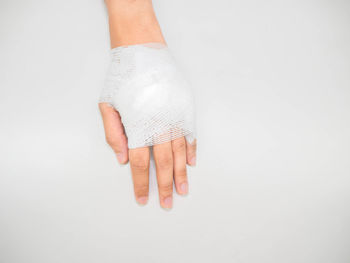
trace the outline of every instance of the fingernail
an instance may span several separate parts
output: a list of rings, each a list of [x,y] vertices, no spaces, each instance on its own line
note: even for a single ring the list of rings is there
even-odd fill
[[[196,164],[196,157],[192,157],[192,159],[190,159],[190,164],[191,166],[195,166]]]
[[[123,164],[124,158],[123,154],[122,153],[118,153],[116,154],[118,162],[121,164]]]
[[[172,206],[173,199],[172,197],[168,197],[164,199],[163,202],[163,208],[170,209]]]
[[[137,198],[137,202],[141,205],[146,205],[148,200],[148,197],[146,196],[141,197]]]
[[[188,184],[189,183],[185,182],[181,184],[180,187],[181,194],[187,194],[188,192]]]

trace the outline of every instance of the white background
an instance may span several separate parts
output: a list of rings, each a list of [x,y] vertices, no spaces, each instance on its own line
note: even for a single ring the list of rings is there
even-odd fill
[[[197,169],[190,169],[190,195],[184,198],[176,196],[173,210],[168,212],[159,208],[157,190],[153,187],[147,207],[139,207],[134,200],[129,168],[119,166],[114,155],[105,142],[97,102],[109,59],[109,42],[106,12],[102,0],[55,1],[51,0],[0,0],[0,263],[71,263],[160,262],[315,263],[350,263],[350,48],[350,2],[345,0],[248,1],[158,0],[154,2],[156,12],[169,45],[194,87],[197,99],[199,152]]]

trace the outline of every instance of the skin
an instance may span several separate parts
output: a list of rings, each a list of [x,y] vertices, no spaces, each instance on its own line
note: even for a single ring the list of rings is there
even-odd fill
[[[153,42],[165,43],[165,41],[153,9],[151,0],[106,0],[105,2],[108,10],[111,48],[121,46],[139,44]],[[196,164],[196,141],[190,144],[183,137],[173,141],[153,146],[153,150],[156,167],[160,206],[166,209],[172,208],[173,202],[173,184],[175,184],[176,192],[181,195],[186,195],[188,192],[188,184],[186,164],[193,166]],[[116,154],[118,162],[122,164],[130,163],[134,188],[135,199],[139,204],[143,205],[147,204],[149,192],[149,174],[150,152],[149,147],[133,149],[128,149],[127,140],[119,113],[113,108],[106,103],[100,103],[99,105],[104,125],[106,140]]]

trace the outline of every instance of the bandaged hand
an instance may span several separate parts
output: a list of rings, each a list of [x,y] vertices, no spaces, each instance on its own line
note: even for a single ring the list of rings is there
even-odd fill
[[[144,44],[117,47],[111,50],[111,63],[107,74],[105,86],[102,91],[100,99],[100,109],[102,114],[107,142],[115,152],[119,163],[126,164],[129,160],[133,177],[135,197],[140,204],[146,204],[148,199],[149,177],[150,147],[152,147],[156,168],[160,203],[163,208],[172,208],[173,181],[178,194],[188,194],[188,184],[186,168],[186,164],[195,165],[196,159],[196,143],[194,111],[194,102],[191,90],[187,82],[179,70],[167,46],[161,43],[149,43]]]

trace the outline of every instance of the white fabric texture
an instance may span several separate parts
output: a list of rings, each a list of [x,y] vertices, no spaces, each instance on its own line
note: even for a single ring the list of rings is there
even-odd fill
[[[190,143],[195,139],[195,124],[194,101],[191,89],[188,83],[180,72],[167,46],[160,43],[150,43],[146,44],[117,47],[111,50],[111,63],[107,74],[105,86],[102,91],[100,98],[100,102],[107,102],[119,112],[128,138],[128,144],[129,148],[135,148],[154,145],[170,141],[185,136]]]

